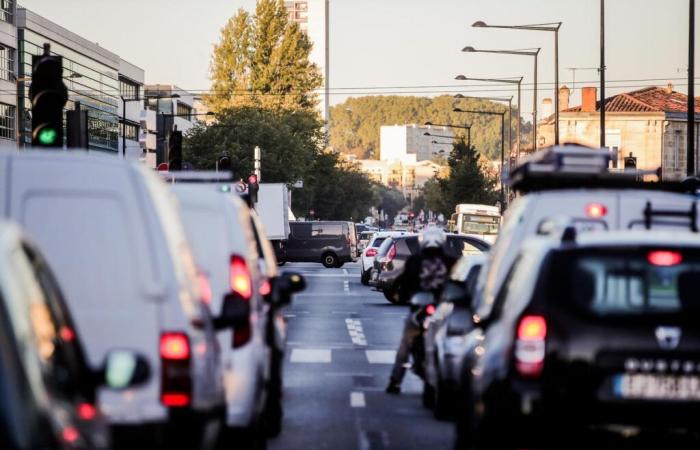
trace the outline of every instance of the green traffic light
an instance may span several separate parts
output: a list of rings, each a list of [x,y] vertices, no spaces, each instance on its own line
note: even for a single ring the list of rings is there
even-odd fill
[[[56,130],[52,128],[45,128],[40,130],[37,137],[38,141],[43,145],[54,145],[57,140],[58,134]]]

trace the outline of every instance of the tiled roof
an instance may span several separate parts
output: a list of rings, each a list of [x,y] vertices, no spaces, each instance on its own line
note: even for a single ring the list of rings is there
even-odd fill
[[[677,113],[683,113],[687,112],[687,95],[674,91],[669,92],[666,88],[654,87],[648,87],[642,89],[617,95],[606,99],[606,112],[654,112]],[[578,106],[562,111],[565,112],[582,112],[582,107]],[[700,114],[700,98],[696,98],[695,112]],[[596,110],[599,110],[600,102],[596,102]]]

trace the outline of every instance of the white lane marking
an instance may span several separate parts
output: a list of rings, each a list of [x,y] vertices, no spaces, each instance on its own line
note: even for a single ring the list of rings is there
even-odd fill
[[[323,273],[306,273],[308,274],[303,274],[304,277],[346,277],[346,275],[339,273],[331,273],[327,274]]]
[[[353,343],[353,344],[361,346],[367,346],[367,342],[363,330],[362,323],[357,319],[348,318],[345,320],[347,329]]]
[[[344,281],[343,285],[344,289],[344,291],[346,294],[350,292],[349,287],[349,281]]]
[[[350,395],[350,406],[354,408],[364,408],[366,405],[365,396],[363,392],[351,392]]]
[[[296,348],[291,351],[290,362],[295,363],[331,363],[332,357],[331,349],[307,349],[302,348],[300,349]]]
[[[396,350],[367,350],[365,351],[367,359],[370,364],[393,364],[396,356]]]
[[[285,314],[284,317],[287,318],[293,318],[298,316],[295,314]]]
[[[343,270],[343,274],[345,275],[349,275],[349,271],[348,273],[347,269],[341,269]]]

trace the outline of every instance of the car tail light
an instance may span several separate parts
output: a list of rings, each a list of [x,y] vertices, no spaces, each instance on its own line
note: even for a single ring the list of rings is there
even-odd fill
[[[203,303],[207,304],[211,304],[212,294],[211,286],[208,277],[202,273],[198,273],[198,280],[200,292],[201,299]]]
[[[426,307],[426,314],[429,315],[429,316],[434,314],[436,309],[435,306],[436,305],[431,304]]]
[[[262,296],[266,296],[270,294],[271,292],[271,283],[266,278],[265,280],[262,284],[259,289],[259,294]]]
[[[189,405],[191,400],[192,384],[190,363],[191,351],[188,337],[185,333],[179,332],[166,332],[161,334],[160,345],[161,369],[161,402],[164,406],[171,407],[184,407]]]
[[[657,251],[650,251],[647,256],[647,259],[650,264],[657,266],[674,266],[680,264],[683,259],[681,252],[673,251],[655,250]]]
[[[397,253],[395,244],[391,246],[387,254],[386,258],[387,262],[389,261],[393,261],[396,256],[396,252]]]
[[[79,404],[77,409],[78,417],[82,420],[86,421],[90,421],[94,419],[97,415],[97,411],[96,407],[92,404],[87,402],[84,402]]]
[[[70,444],[77,442],[80,437],[80,435],[78,431],[75,427],[71,426],[66,426],[62,431],[62,437],[64,441]]]
[[[538,315],[528,315],[521,318],[518,326],[516,343],[515,344],[515,359],[516,369],[519,374],[526,377],[537,377],[541,374],[544,367],[545,351],[545,341],[547,333],[547,327],[545,317]]]
[[[240,295],[244,299],[249,301],[252,296],[252,282],[250,272],[244,259],[239,256],[235,255],[231,257],[230,264],[230,287],[233,292]]]
[[[598,203],[591,203],[585,206],[585,212],[587,217],[596,219],[601,218],[607,215],[607,208],[605,205]]]
[[[61,338],[64,342],[71,342],[75,340],[75,334],[72,328],[69,327],[65,325],[60,328],[59,334]]]
[[[370,248],[366,250],[365,255],[367,257],[375,257],[377,254],[377,250],[374,248]]]
[[[183,333],[164,333],[161,335],[160,348],[160,354],[162,359],[171,360],[186,360],[190,358],[190,349],[188,337]]]

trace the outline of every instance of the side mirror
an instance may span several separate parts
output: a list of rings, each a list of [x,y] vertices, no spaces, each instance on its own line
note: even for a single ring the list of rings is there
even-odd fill
[[[239,295],[234,293],[228,293],[224,298],[220,315],[213,320],[213,325],[216,330],[222,330],[230,328],[241,327],[247,325],[249,320],[251,311],[250,302],[246,300]]]
[[[306,285],[304,277],[300,274],[295,272],[285,272],[280,274],[275,281],[273,301],[276,306],[284,306],[291,303],[291,295],[305,289]]]
[[[124,389],[144,383],[150,378],[151,374],[150,366],[148,360],[136,353],[128,350],[114,350],[107,354],[101,375],[101,384],[111,389]]]

